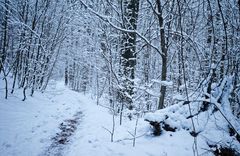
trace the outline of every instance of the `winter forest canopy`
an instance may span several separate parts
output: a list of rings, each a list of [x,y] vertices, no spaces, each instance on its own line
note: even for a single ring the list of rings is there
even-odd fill
[[[64,81],[65,85],[74,91],[92,95],[98,105],[103,105],[109,109],[113,115],[114,124],[122,124],[124,116],[131,120],[143,118],[152,125],[155,135],[161,135],[161,131],[176,131],[179,127],[167,122],[179,108],[189,114],[185,117],[190,124],[189,130],[194,141],[194,154],[198,155],[197,141],[198,135],[202,130],[198,130],[197,121],[198,116],[208,121],[204,113],[208,112],[210,116],[217,112],[222,120],[217,122],[225,122],[230,132],[228,134],[233,140],[233,149],[239,152],[240,132],[239,120],[240,116],[240,0],[235,0],[0,0],[0,69],[1,87],[4,98],[9,99],[9,95],[14,95],[16,90],[21,90],[22,101],[26,101],[37,92],[44,92],[52,80],[59,81]],[[221,145],[222,149],[216,147],[214,154],[230,146],[225,146],[226,142],[212,145]],[[112,142],[114,139],[114,127],[110,132]],[[107,99],[104,104],[100,102],[102,98]],[[118,116],[120,121],[116,120],[114,116]]]

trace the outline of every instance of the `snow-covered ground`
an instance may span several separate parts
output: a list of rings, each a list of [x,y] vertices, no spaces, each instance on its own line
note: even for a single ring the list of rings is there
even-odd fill
[[[112,130],[112,116],[106,108],[101,106],[97,106],[96,103],[90,96],[75,92],[65,87],[62,82],[51,82],[45,93],[36,92],[33,97],[28,96],[26,101],[21,101],[22,97],[22,93],[18,90],[6,100],[4,98],[4,91],[1,84],[0,95],[0,155],[7,156],[41,156],[46,155],[46,150],[51,150],[52,139],[60,131],[59,126],[65,119],[70,119],[78,112],[82,112],[81,118],[76,130],[70,138],[70,141],[64,145],[64,148],[59,155],[68,156],[154,156],[192,156],[193,138],[188,131],[180,129],[176,132],[164,132],[160,137],[152,137],[150,125],[143,118],[139,118],[137,129],[136,147],[132,147],[133,141],[130,133],[134,133],[136,120],[129,121],[129,119],[124,118],[122,127],[119,124],[119,117],[115,118],[116,124],[113,142],[111,142],[108,130]],[[198,145],[200,153],[205,153],[205,155],[212,155],[203,148],[208,148],[204,139],[199,139]],[[173,110],[180,109],[176,106],[168,109],[168,112]],[[214,131],[210,131],[208,135],[213,135]],[[101,105],[107,105],[102,100]],[[175,119],[183,116],[179,115]]]
[[[10,95],[8,99],[4,99],[4,91],[1,86],[0,97],[0,155],[7,156],[32,156],[41,154],[47,146],[51,145],[51,138],[59,131],[58,126],[64,119],[71,118],[75,113],[81,109],[81,98],[78,93],[69,90],[65,88],[63,84],[59,83],[55,85],[53,83],[47,90],[44,94],[36,92],[33,97],[28,96],[26,101],[22,101],[23,95],[18,89],[13,95],[9,94]]]

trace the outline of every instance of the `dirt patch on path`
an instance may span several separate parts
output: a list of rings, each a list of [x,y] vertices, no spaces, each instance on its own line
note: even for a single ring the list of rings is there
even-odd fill
[[[64,120],[59,126],[60,132],[56,133],[56,135],[55,136],[51,138],[52,142],[52,143],[44,153],[43,155],[46,156],[61,156],[63,155],[62,152],[66,146],[69,142],[71,138],[71,137],[75,132],[77,128],[77,127],[80,123],[81,120],[83,116],[82,112],[78,112],[72,117],[74,118]]]

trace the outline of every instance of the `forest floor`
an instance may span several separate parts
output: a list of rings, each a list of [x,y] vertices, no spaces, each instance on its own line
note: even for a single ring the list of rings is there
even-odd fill
[[[62,82],[51,82],[45,93],[36,92],[33,97],[28,97],[26,101],[22,101],[22,94],[19,89],[13,94],[9,96],[8,100],[4,100],[4,90],[0,87],[0,155],[7,156],[97,156],[161,156],[192,156],[193,152],[192,148],[194,139],[187,131],[166,132],[160,137],[153,137],[149,123],[143,120],[145,118],[139,118],[136,134],[136,144],[133,148],[133,139],[132,135],[135,129],[136,119],[130,120],[126,117],[124,117],[122,126],[119,125],[119,117],[115,116],[115,129],[112,143],[110,139],[111,137],[109,131],[111,131],[113,123],[112,116],[108,109],[104,107],[96,105],[94,98],[89,95],[85,95],[73,91],[65,87]],[[211,155],[207,148],[201,139],[198,143],[201,153],[207,155]],[[100,105],[108,105],[104,101],[100,101]]]

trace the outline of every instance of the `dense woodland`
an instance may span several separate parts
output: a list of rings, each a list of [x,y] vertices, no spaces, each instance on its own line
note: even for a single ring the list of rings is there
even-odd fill
[[[0,72],[3,76],[6,100],[9,94],[14,94],[15,88],[21,88],[23,93],[23,100],[27,100],[28,96],[34,96],[35,91],[44,91],[51,79],[64,80],[65,85],[78,92],[89,93],[95,98],[98,105],[100,97],[108,99],[108,107],[112,109],[114,113],[121,116],[127,114],[130,119],[135,115],[141,115],[147,112],[152,112],[185,101],[186,105],[193,101],[200,101],[199,112],[206,111],[212,103],[210,99],[213,98],[220,104],[224,103],[223,97],[227,94],[233,116],[240,118],[240,1],[232,0],[109,0],[0,0]]]

